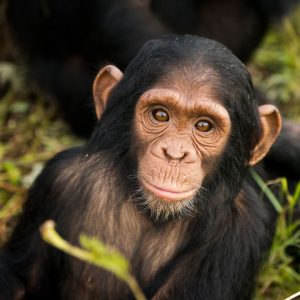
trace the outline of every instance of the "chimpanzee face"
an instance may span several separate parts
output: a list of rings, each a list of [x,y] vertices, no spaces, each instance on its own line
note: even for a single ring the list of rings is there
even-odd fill
[[[193,199],[201,187],[204,179],[208,173],[213,171],[230,135],[231,122],[227,111],[212,91],[212,86],[202,85],[192,87],[187,83],[180,85],[170,81],[169,86],[157,86],[145,92],[138,101],[135,112],[135,135],[138,142],[137,150],[138,164],[138,178],[148,206],[156,211],[174,214],[184,210],[191,210],[193,206]]]

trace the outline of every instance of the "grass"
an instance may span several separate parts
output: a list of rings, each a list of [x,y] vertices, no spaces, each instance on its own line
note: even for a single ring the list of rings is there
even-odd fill
[[[267,185],[263,182],[256,172],[252,171],[252,176],[265,194],[269,199],[278,213],[278,217],[277,226],[271,250],[269,255],[261,271],[257,286],[256,300],[267,300],[265,299],[279,300],[287,298],[287,297],[300,291],[300,267],[299,263],[300,255],[300,219],[295,219],[295,215],[299,213],[300,203],[300,181],[296,186],[292,195],[289,191],[288,184],[286,178],[280,178],[269,183],[270,185],[279,184],[280,195],[276,198]],[[294,259],[297,254],[298,258]]]
[[[5,82],[5,78],[11,79],[11,85],[8,92],[0,98],[0,245],[7,239],[24,202],[28,188],[46,161],[56,153],[70,146],[82,142],[73,136],[62,120],[54,103],[47,101],[30,87],[30,83],[24,81],[22,74],[24,70],[16,69],[15,65],[5,62],[0,62],[0,81]],[[255,85],[265,92],[268,98],[273,99],[287,117],[300,121],[300,86],[299,82],[300,74],[300,8],[288,18],[284,20],[280,27],[275,26],[266,37],[261,46],[255,54],[249,68],[253,76]],[[299,245],[299,231],[296,230],[299,223],[292,218],[292,213],[297,201],[299,202],[300,187],[296,190],[296,194],[290,195],[287,189],[287,184],[285,180],[279,180],[282,190],[282,195],[278,200],[281,210],[279,217],[273,246],[260,275],[257,286],[256,300],[266,299],[281,300],[300,290],[300,270],[289,254],[291,250],[295,251]],[[284,198],[288,205],[281,205]]]
[[[289,18],[285,18],[282,23],[275,25],[265,38],[261,46],[255,54],[249,66],[250,72],[253,74],[254,84],[264,91],[268,98],[276,103],[285,116],[296,120],[300,120],[300,107],[299,103],[300,95],[300,86],[299,82],[300,74],[300,6]]]
[[[32,95],[28,92],[20,92],[19,88],[16,92],[13,87],[6,96],[0,100],[0,244],[6,239],[15,221],[15,216],[20,212],[27,190],[43,166],[44,162],[50,158],[56,153],[66,148],[79,142],[78,139],[73,136],[60,118],[55,105],[46,102],[40,96]],[[20,88],[26,86],[25,84],[17,85],[16,86]]]

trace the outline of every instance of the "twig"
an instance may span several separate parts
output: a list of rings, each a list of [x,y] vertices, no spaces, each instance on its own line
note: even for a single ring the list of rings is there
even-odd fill
[[[0,182],[0,189],[2,189],[7,191],[11,193],[25,193],[26,191],[26,189],[21,187],[18,187],[8,183],[4,182]]]

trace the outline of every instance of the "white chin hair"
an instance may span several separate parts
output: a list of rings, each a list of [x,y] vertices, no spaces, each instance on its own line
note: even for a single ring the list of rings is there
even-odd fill
[[[188,217],[186,216],[191,216],[195,213],[196,209],[195,207],[193,198],[177,201],[172,202],[161,199],[149,192],[141,188],[139,192],[143,195],[143,203],[146,209],[149,209],[152,217],[156,220],[160,219],[167,220],[174,217],[179,218]]]

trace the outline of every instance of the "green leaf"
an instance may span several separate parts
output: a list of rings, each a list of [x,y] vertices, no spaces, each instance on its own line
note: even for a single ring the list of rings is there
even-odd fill
[[[9,180],[12,184],[16,184],[20,182],[21,178],[21,172],[19,169],[14,163],[10,161],[7,161],[2,164],[2,166],[3,170],[7,173]]]
[[[137,300],[146,300],[144,295],[136,280],[130,272],[129,264],[125,257],[120,252],[113,248],[105,245],[99,240],[94,238],[90,238],[85,235],[80,235],[80,243],[83,248],[80,248],[72,245],[60,237],[58,233],[55,230],[55,223],[51,220],[47,220],[40,228],[42,238],[48,243],[65,252],[66,253],[84,261],[105,269],[111,272],[128,285]]]

